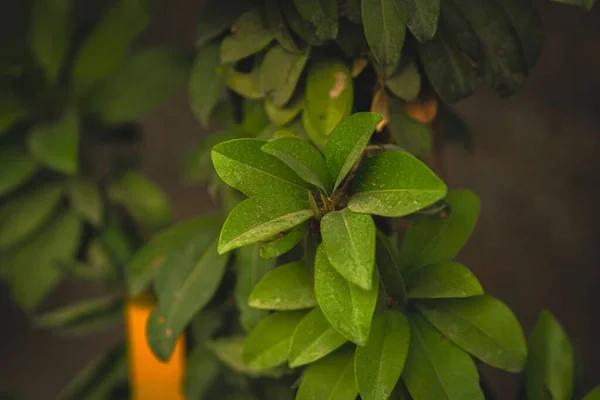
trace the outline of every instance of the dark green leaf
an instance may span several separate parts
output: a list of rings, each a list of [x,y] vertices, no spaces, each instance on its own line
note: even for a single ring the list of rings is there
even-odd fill
[[[513,27],[504,13],[495,2],[488,0],[484,1],[476,0],[453,1],[458,9],[470,23],[482,45],[486,56],[486,80],[489,86],[503,94],[512,94],[519,88],[526,71],[526,66],[523,60],[518,38]]]
[[[411,339],[409,351],[404,370],[403,377],[411,396],[416,400],[437,400],[441,399],[454,400],[483,400],[484,396],[479,385],[479,376],[475,364],[469,355],[445,338],[418,315],[409,315],[409,321],[411,328]]]
[[[210,387],[217,379],[221,369],[220,362],[212,352],[203,345],[197,345],[191,353],[187,361],[185,379],[185,388],[186,398],[191,399],[204,399]]]
[[[206,347],[206,342],[218,332],[222,327],[223,329],[225,315],[221,313],[219,309],[217,307],[213,308],[206,308],[194,316],[189,326],[190,330],[190,335],[196,343],[198,347]]]
[[[365,345],[369,336],[371,321],[377,300],[379,286],[375,285],[371,291],[366,291],[355,285],[345,280],[342,276],[338,274],[329,262],[323,246],[318,247],[315,263],[315,294],[319,305],[323,313],[334,329],[350,340],[359,345]]]
[[[192,219],[182,222],[158,233],[143,247],[138,251],[128,264],[127,275],[128,294],[132,297],[137,297],[147,288],[148,284],[153,278],[159,269],[165,269],[166,261],[171,258],[171,254],[179,254],[181,248],[201,233],[205,232],[206,219],[202,217]]]
[[[194,62],[191,72],[189,88],[190,106],[197,119],[206,127],[210,120],[211,115],[218,102],[224,89],[224,85],[218,74],[218,68],[220,64],[219,45],[216,43],[210,43],[202,48],[198,53]]]
[[[338,0],[294,0],[294,3],[299,13],[303,19],[310,22],[314,28],[315,34],[320,40],[331,40],[335,39],[338,33],[338,22],[339,18],[338,11]]]
[[[130,231],[125,227],[124,222],[117,218],[114,213],[109,213],[99,234],[100,239],[110,254],[112,261],[118,265],[121,268],[130,261],[134,253],[134,250],[137,245],[134,240]]]
[[[599,400],[600,398],[600,386],[596,386],[593,390],[588,393],[582,400]]]
[[[240,60],[258,52],[267,46],[274,38],[273,32],[266,27],[260,12],[256,9],[251,9],[237,18],[233,25],[236,28],[232,35],[225,38],[221,43],[220,54],[222,63],[232,63]]]
[[[400,8],[400,3],[396,0],[362,0],[362,17],[365,34],[367,41],[375,59],[381,68],[384,76],[389,77],[394,73],[399,63],[406,34],[406,25],[402,22],[404,17]]]
[[[251,293],[248,302],[250,306],[261,309],[274,310],[297,310],[311,308],[316,305],[316,300],[313,285],[313,280],[309,270],[302,261],[298,261],[280,266],[266,274],[254,288]]]
[[[0,248],[7,248],[16,244],[39,228],[51,215],[56,208],[61,197],[64,189],[63,185],[57,184],[47,184],[13,198],[3,204],[0,210]]]
[[[367,213],[389,217],[400,217],[412,213],[430,205],[443,198],[446,194],[447,189],[445,184],[423,163],[410,154],[402,152],[385,152],[368,159],[360,166],[352,186],[353,192],[348,206],[352,211],[360,213]]]
[[[352,78],[349,70],[345,64],[338,60],[332,59],[325,59],[313,64],[309,70],[306,89],[305,100],[305,113],[315,131],[322,135],[329,135],[340,122],[349,115],[352,109],[354,92]]]
[[[56,80],[65,60],[69,48],[70,34],[70,28],[69,19],[71,0],[36,0],[33,4],[29,35],[31,51],[38,64],[42,67],[48,80],[52,82]]]
[[[110,201],[122,205],[135,220],[150,227],[160,227],[170,222],[172,215],[169,202],[165,194],[161,188],[136,171],[130,170],[109,185],[108,190],[108,197]]]
[[[332,133],[327,145],[326,152],[326,161],[330,174],[335,180],[334,190],[339,186],[351,170],[360,156],[364,148],[369,141],[375,129],[382,119],[382,115],[366,112],[359,112],[352,115],[337,125]]]
[[[523,369],[527,355],[526,343],[522,329],[518,321],[510,309],[502,302],[490,296],[484,295],[460,299],[428,300],[418,301],[417,307],[427,320],[448,338],[465,350],[489,365],[512,372],[519,372]]]
[[[356,24],[362,24],[361,5],[361,0],[342,0],[342,9],[344,10],[344,14],[346,18]]]
[[[357,384],[362,400],[387,400],[391,394],[402,373],[407,356],[410,339],[410,328],[406,317],[399,312],[390,310],[374,318],[368,343],[365,347],[357,347],[354,364]]]
[[[242,359],[242,353],[246,338],[242,336],[233,336],[235,337],[223,338],[219,338],[208,343],[208,346],[219,359],[221,361],[234,371],[254,377],[264,376],[274,378],[281,376],[283,371],[280,369],[260,369],[247,366]]]
[[[586,10],[591,10],[595,3],[595,0],[551,0],[560,3],[562,3],[580,7],[585,9]]]
[[[265,3],[265,7],[266,17],[269,28],[273,33],[278,43],[286,50],[292,52],[300,52],[302,49],[296,41],[289,29],[283,18],[283,12],[281,2],[278,0]]]
[[[246,331],[250,331],[261,319],[267,315],[266,311],[256,309],[249,305],[249,299],[253,290],[265,275],[269,273],[274,268],[275,264],[274,260],[266,260],[260,257],[260,244],[252,244],[252,245],[241,247],[236,253],[237,274],[235,290],[235,298],[238,309],[240,313],[240,321],[242,326]]]
[[[326,193],[331,187],[331,179],[328,172],[327,165],[321,153],[312,145],[308,141],[295,137],[284,137],[271,141],[261,147],[263,151],[279,159],[293,170],[305,181],[320,188]]]
[[[422,43],[433,38],[436,32],[440,10],[440,0],[398,0],[398,6],[404,22],[413,35]]]
[[[111,296],[90,300],[86,300],[75,303],[60,309],[45,313],[34,317],[34,323],[39,327],[52,329],[61,334],[72,335],[86,334],[119,322],[123,319],[124,302],[122,298]]]
[[[28,114],[27,108],[15,97],[2,94],[0,97],[0,136],[5,133],[17,122]]]
[[[158,305],[154,310],[148,320],[147,331],[148,341],[155,354],[162,360],[168,360],[174,348],[177,338],[195,314],[207,304],[217,289],[224,273],[228,258],[217,254],[216,250],[220,223],[218,219],[204,218],[202,225],[198,225],[199,229],[178,247],[177,251],[171,252],[166,256],[163,264],[157,269],[154,284],[155,292],[158,298]]]
[[[288,312],[278,312],[271,314],[259,322],[246,339],[243,350],[243,360],[246,365],[253,369],[265,369],[272,368],[284,363],[288,358],[288,353],[290,345],[291,337],[297,325],[306,314],[304,311],[290,311]]]
[[[57,268],[58,268],[64,273],[69,274],[80,280],[97,283],[105,283],[113,281],[116,278],[114,272],[109,270],[89,266],[83,263],[70,260],[72,261],[59,261],[55,263]]]
[[[307,190],[310,186],[300,179],[294,171],[276,158],[260,150],[268,142],[257,139],[238,139],[219,144],[212,149],[211,156],[215,170],[222,180],[249,196],[286,193],[305,197]]]
[[[286,253],[294,248],[304,237],[308,231],[308,221],[293,228],[282,236],[271,241],[260,243],[260,256],[264,258],[270,258],[277,257]]]
[[[318,38],[314,29],[311,23],[303,19],[293,1],[289,1],[281,1],[280,3],[285,20],[293,32],[301,38],[305,42],[312,46],[322,46],[325,42]]]
[[[86,40],[77,53],[72,71],[71,84],[76,97],[84,94],[93,84],[114,72],[121,64],[125,58],[132,43],[137,37],[150,23],[151,15],[151,6],[149,0],[119,0],[104,16],[96,26],[92,33]]]
[[[60,261],[72,259],[77,251],[82,230],[82,224],[78,217],[72,212],[66,212],[53,219],[15,251],[10,261],[8,278],[12,298],[25,312],[33,312],[58,283],[64,273],[55,264]]]
[[[260,86],[260,68],[256,67],[249,73],[245,73],[237,71],[231,66],[220,66],[218,69],[218,73],[225,85],[231,90],[245,98],[250,99],[260,99],[264,97],[264,94]]]
[[[252,197],[241,202],[232,210],[224,224],[220,236],[218,250],[220,254],[248,244],[266,240],[283,231],[290,229],[312,217],[313,213],[306,200],[281,193],[277,196],[269,195],[263,195]]]
[[[536,63],[541,52],[544,37],[542,24],[536,8],[536,4],[532,2],[515,0],[508,0],[495,3],[503,9],[510,22],[519,37],[521,51],[523,53],[528,70],[531,70]]]
[[[258,137],[261,139],[265,139],[263,136],[264,131],[269,128],[269,118],[267,114],[262,101],[251,99],[244,99],[242,106],[242,117],[241,128],[253,136]]]
[[[293,94],[309,56],[309,51],[298,54],[291,53],[280,46],[273,46],[267,53],[262,63],[260,71],[260,85],[262,90],[268,99],[278,106],[284,106],[291,99]]]
[[[127,349],[124,342],[119,344],[105,353],[95,358],[77,374],[75,378],[61,391],[57,397],[58,400],[78,400],[82,399],[97,400],[108,398],[115,384],[119,381],[127,378],[128,371],[127,354]]]
[[[302,380],[295,400],[355,400],[358,394],[358,390],[356,385],[354,369],[354,352],[349,348],[344,348],[310,365],[302,376]]]
[[[397,145],[406,151],[414,155],[423,159],[427,159],[431,157],[433,146],[433,129],[429,125],[416,121],[405,113],[403,104],[399,99],[392,98],[389,105],[390,121],[388,126],[393,137]]]
[[[102,223],[104,208],[99,186],[91,178],[77,178],[68,183],[67,188],[72,207],[77,212],[79,216],[85,219],[94,225],[98,226]]]
[[[525,377],[526,390],[529,400],[540,400],[549,398],[556,399],[572,399],[575,381],[575,351],[572,343],[564,329],[551,313],[543,310],[529,338],[529,353],[526,366]]]
[[[393,94],[401,99],[408,101],[416,99],[420,92],[421,88],[421,78],[419,70],[414,60],[410,58],[408,61],[399,67],[399,69],[395,74],[385,81],[387,87]]]
[[[356,59],[359,58],[365,61],[364,68],[367,64],[366,58],[362,58],[368,54],[368,47],[363,26],[343,19],[341,19],[339,28],[340,32],[336,40],[337,44],[347,57]],[[355,78],[358,76],[353,66],[352,77]]]
[[[289,352],[289,363],[290,367],[294,368],[311,363],[329,354],[347,342],[347,339],[336,331],[329,323],[319,307],[316,307],[303,318],[297,326],[292,337]]]
[[[106,124],[117,124],[140,118],[177,93],[186,86],[191,65],[190,59],[184,52],[171,49],[165,46],[144,49],[134,54],[114,73],[94,88],[86,98],[84,104],[84,109]]]
[[[28,137],[28,144],[30,151],[41,164],[66,174],[72,175],[77,172],[79,160],[78,158],[79,136],[79,124],[77,112],[73,109],[68,109],[59,121],[51,125],[40,125],[34,128],[30,133]]]
[[[407,281],[408,298],[462,298],[480,295],[484,293],[482,288],[477,279],[469,269],[462,265],[454,262],[447,261],[436,264],[425,266],[408,275]]]
[[[0,148],[0,171],[3,171],[0,175],[0,195],[6,195],[26,182],[34,175],[38,168],[36,161],[26,150],[23,146],[15,146],[5,145]]]
[[[376,228],[371,215],[353,213],[347,207],[342,210],[329,212],[321,220],[320,228],[324,248],[331,266],[345,279],[365,290],[371,290],[373,286],[373,273],[375,262],[375,248]]]
[[[450,206],[450,213],[444,217],[419,217],[415,219],[406,231],[400,251],[400,261],[402,266],[408,270],[412,270],[423,266],[452,260],[467,241],[473,230],[479,215],[480,207],[480,202],[478,198],[473,192],[466,190],[454,190],[449,192],[445,200]]]
[[[206,43],[215,38],[228,29],[237,18],[250,7],[251,3],[246,0],[229,0],[225,3],[221,0],[206,0],[200,14],[197,29],[197,35],[195,44],[197,48],[203,47]]]
[[[407,295],[403,278],[401,273],[396,250],[391,242],[382,231],[377,230],[376,260],[381,282],[386,293],[390,297],[401,305],[405,304]]]

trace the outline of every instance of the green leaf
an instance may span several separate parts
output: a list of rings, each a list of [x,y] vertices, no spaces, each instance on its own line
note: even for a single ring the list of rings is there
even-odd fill
[[[354,23],[341,18],[339,28],[340,32],[336,41],[337,44],[344,54],[349,58],[355,59],[353,63],[354,64],[356,63],[357,59],[361,59],[365,62],[363,68],[366,68],[368,62],[366,58],[364,58],[368,52],[368,47],[363,27],[360,23]],[[352,77],[355,78],[361,73],[357,73],[358,70],[353,64],[352,69]],[[360,10],[360,5],[358,5],[358,6]],[[359,18],[361,17],[359,13]]]
[[[416,400],[437,400],[441,399],[456,400],[483,400],[484,396],[479,385],[479,376],[475,364],[469,355],[446,339],[418,315],[409,315],[409,321],[411,329],[411,341],[403,375],[403,379],[412,397]]]
[[[15,251],[9,265],[9,274],[8,278],[12,299],[26,312],[33,312],[58,283],[64,272],[55,266],[57,262],[71,259],[76,255],[82,231],[82,224],[78,217],[72,212],[66,212],[53,219]]]
[[[205,306],[215,293],[221,281],[227,264],[228,256],[218,255],[216,251],[220,221],[218,219],[204,218],[204,222],[194,234],[181,244],[177,250],[169,253],[161,267],[157,269],[154,284],[155,292],[158,298],[158,305],[153,311],[148,320],[147,331],[149,345],[160,360],[167,361],[171,355],[178,337],[196,313]]]
[[[328,135],[324,134],[320,132],[314,127],[313,123],[310,119],[310,116],[308,112],[304,111],[301,118],[302,124],[302,128],[306,134],[308,138],[319,150],[323,151],[325,150],[328,138]]]
[[[217,71],[223,82],[228,88],[245,98],[250,99],[260,99],[264,97],[264,94],[260,86],[260,68],[256,67],[249,73],[245,73],[237,71],[231,66],[224,65],[226,66],[220,66]]]
[[[123,298],[111,296],[88,300],[84,300],[67,306],[63,308],[42,314],[34,317],[34,324],[39,327],[52,329],[61,334],[68,335],[75,335],[84,334],[105,328],[110,325],[120,322],[123,317],[124,303]]]
[[[296,137],[284,137],[271,141],[261,147],[263,151],[279,159],[288,166],[301,178],[306,182],[316,186],[326,192],[331,188],[331,179],[328,172],[327,165],[321,153],[311,144],[307,141]]]
[[[451,209],[446,217],[416,217],[407,230],[400,251],[400,260],[402,267],[411,270],[424,266],[452,260],[466,243],[474,228],[480,212],[480,202],[478,198],[473,192],[466,190],[454,190],[449,192],[445,200]]]
[[[380,66],[385,77],[389,77],[395,72],[400,60],[406,34],[406,27],[403,21],[404,17],[400,7],[400,3],[396,0],[362,0],[362,18],[366,38],[372,53],[378,65]]]
[[[207,345],[219,359],[221,361],[234,371],[253,377],[265,376],[267,377],[276,378],[282,375],[282,369],[261,369],[253,368],[245,364],[242,358],[242,353],[246,338],[242,336],[233,336],[235,337],[221,338],[211,341]]]
[[[41,226],[51,215],[56,208],[61,197],[64,189],[62,185],[49,183],[13,198],[3,204],[0,210],[0,247],[5,249],[14,245],[28,236]]]
[[[110,201],[122,205],[135,220],[150,227],[160,227],[170,222],[172,215],[169,202],[165,194],[161,188],[146,178],[138,172],[133,170],[129,170],[116,180],[111,183],[108,188],[108,197]]]
[[[5,145],[0,148],[0,171],[3,171],[0,175],[0,196],[8,194],[28,181],[38,170],[38,166],[35,160],[26,150],[23,146],[17,146]]]
[[[264,152],[260,149],[268,142],[257,139],[238,139],[219,144],[212,149],[211,156],[216,172],[223,181],[239,190],[248,196],[274,194],[278,195],[281,193],[305,197],[310,186],[301,180],[293,170],[275,157]]]
[[[415,120],[406,114],[404,110],[404,104],[398,99],[392,98],[389,105],[390,121],[388,127],[397,145],[406,151],[420,158],[427,159],[431,157],[433,146],[433,138],[434,134],[431,126],[422,123]]]
[[[315,30],[311,23],[303,19],[293,1],[286,1],[288,0],[280,2],[281,7],[285,20],[293,32],[300,37],[303,41],[312,46],[322,46],[325,42],[317,37]]]
[[[28,110],[21,102],[21,101],[13,96],[3,94],[0,97],[0,136],[7,132],[12,126],[28,114]]]
[[[297,325],[306,314],[304,311],[290,311],[288,312],[278,312],[271,314],[259,322],[246,339],[243,350],[243,360],[245,364],[254,369],[266,369],[275,367],[283,363],[287,360],[291,337]]]
[[[281,2],[277,0],[271,2],[265,3],[265,11],[267,23],[269,28],[273,33],[275,38],[281,47],[290,52],[295,53],[301,52],[302,48],[296,41],[289,29],[283,18],[283,12]]]
[[[374,318],[368,343],[365,347],[357,347],[354,364],[357,384],[362,400],[385,400],[389,398],[402,373],[407,356],[410,339],[410,328],[406,317],[399,312],[390,310]]]
[[[429,298],[462,298],[480,295],[484,293],[482,288],[477,279],[469,269],[462,265],[454,262],[447,261],[436,264],[425,266],[408,275],[407,281],[408,298],[426,299]]]
[[[73,109],[69,109],[58,122],[51,125],[40,125],[34,128],[30,133],[28,137],[28,144],[30,151],[40,163],[50,168],[69,175],[77,173],[79,160],[79,124],[77,112]]]
[[[85,266],[85,265],[79,269],[86,268],[93,271],[87,275],[93,275],[94,272],[102,277],[98,280],[104,280],[105,282],[114,281],[120,279],[122,274],[121,273],[120,266],[115,265],[118,263],[111,251],[101,236],[92,239],[87,245],[86,254],[86,261],[89,267]],[[59,263],[58,267],[70,272],[76,272],[72,269],[78,269],[78,266],[71,267],[67,264],[77,264],[77,262],[72,261],[68,263]]]
[[[144,49],[136,53],[124,62],[122,66],[89,93],[84,102],[84,109],[106,124],[119,124],[140,118],[183,89],[187,84],[191,61],[186,53],[163,46],[158,46]]]
[[[354,96],[353,83],[350,72],[347,66],[339,60],[333,59],[326,59],[313,63],[309,69],[306,86],[305,103],[305,113],[315,131],[322,135],[329,135],[340,122],[349,115],[352,109]]]
[[[49,81],[55,82],[62,67],[68,52],[70,37],[70,28],[69,19],[71,0],[37,0],[33,3],[29,35],[31,52],[37,62],[43,69]]]
[[[582,400],[596,400],[600,399],[600,386],[596,386],[593,390],[588,393]]]
[[[552,1],[571,5],[583,8],[588,11],[592,9],[595,3],[595,0],[552,0]]]
[[[279,107],[277,106],[267,99],[265,99],[265,110],[269,118],[274,124],[278,126],[282,126],[286,125],[296,118],[302,110],[303,104],[303,99],[294,100],[293,97],[289,104],[285,107]]]
[[[193,241],[194,237],[198,236],[202,238],[201,234],[206,232],[207,219],[203,217],[198,217],[177,224],[156,234],[148,243],[137,252],[128,264],[127,273],[128,296],[137,297],[147,288],[148,284],[153,278],[158,270],[166,268],[166,262],[172,258],[171,254],[176,254],[180,253],[182,247]]]
[[[253,289],[248,301],[249,305],[258,309],[277,310],[298,310],[315,307],[316,301],[313,285],[313,280],[309,270],[302,261],[298,261],[280,266],[271,271],[264,276]]]
[[[555,399],[572,399],[575,382],[575,351],[572,343],[564,329],[549,311],[543,311],[540,315],[536,324],[529,338],[529,354],[525,370],[525,381],[526,391],[529,399],[538,400],[550,398]]]
[[[404,280],[400,271],[400,267],[396,251],[390,239],[386,237],[384,233],[377,229],[376,260],[381,282],[386,293],[390,297],[401,305],[405,304],[407,295]]]
[[[226,37],[221,43],[220,54],[222,63],[232,63],[240,60],[258,52],[267,46],[274,38],[273,32],[268,29],[260,13],[257,9],[251,9],[238,17],[234,23],[235,31],[232,35]]]
[[[127,378],[128,373],[127,350],[125,343],[123,342],[110,349],[105,353],[95,358],[79,372],[76,376],[57,396],[57,400],[75,400],[84,399],[97,400],[108,398],[111,394],[113,387],[120,381]]]
[[[518,321],[510,309],[503,303],[494,297],[484,295],[461,299],[425,300],[417,302],[417,308],[430,323],[452,341],[465,350],[489,365],[512,372],[520,372],[524,367],[527,355],[526,343],[522,329]]]
[[[120,268],[129,262],[134,254],[134,250],[137,245],[134,240],[130,231],[126,229],[125,225],[120,219],[116,217],[115,213],[109,213],[99,234],[101,240],[110,254],[112,261],[120,267]]]
[[[272,271],[275,265],[274,260],[266,260],[260,256],[260,248],[259,244],[253,244],[241,248],[237,250],[236,255],[237,275],[235,289],[235,298],[237,307],[240,313],[240,321],[243,328],[247,331],[252,330],[260,320],[267,315],[267,311],[255,309],[249,305],[249,299],[253,290],[265,275]]]
[[[286,233],[283,234],[283,236],[268,242],[262,242],[260,245],[260,256],[264,258],[273,258],[284,254],[293,249],[304,237],[308,231],[309,226],[308,221],[304,223],[296,226]]]
[[[400,66],[398,71],[395,74],[385,81],[387,88],[396,96],[403,100],[410,101],[416,99],[420,92],[421,88],[421,78],[419,70],[414,59],[409,59],[405,64]]]
[[[253,136],[258,137],[261,139],[265,139],[263,136],[264,131],[269,129],[269,119],[262,101],[251,99],[244,99],[242,105],[242,117],[241,128]]]
[[[218,74],[218,68],[220,64],[219,44],[215,43],[210,43],[202,48],[197,55],[192,68],[190,75],[189,91],[190,105],[192,111],[198,120],[207,128],[211,115],[217,104],[224,89],[224,85]]]
[[[228,29],[239,16],[248,9],[251,4],[245,0],[228,0],[225,7],[221,0],[206,0],[199,16],[196,40],[195,44],[197,48],[203,47],[206,43],[215,38]]]
[[[502,94],[512,94],[518,89],[524,77],[526,68],[519,44],[519,40],[513,27],[503,11],[493,1],[462,0],[454,3],[458,9],[470,23],[484,50],[485,56],[486,81],[490,87],[498,91]]]
[[[322,218],[320,226],[324,249],[331,266],[345,279],[365,290],[371,290],[373,286],[373,273],[375,262],[375,248],[376,228],[371,215],[353,213],[348,208],[342,210],[329,212]]]
[[[354,352],[349,348],[344,348],[310,365],[303,374],[296,400],[355,400],[358,394],[358,390],[356,385],[354,369]]]
[[[197,345],[191,353],[187,361],[184,387],[185,387],[186,398],[193,399],[205,399],[208,391],[210,387],[217,379],[221,370],[221,364],[215,355],[203,345]]]
[[[132,43],[151,21],[151,6],[149,0],[119,0],[104,16],[96,26],[77,53],[72,70],[71,83],[74,92],[77,97],[81,96],[98,81],[110,75],[121,65],[127,54]]]
[[[89,266],[83,263],[71,260],[69,261],[60,261],[56,263],[56,268],[60,269],[64,274],[69,274],[78,279],[83,281],[97,283],[105,283],[114,281],[116,278],[114,272],[103,268],[97,268],[93,266]]]
[[[536,6],[533,2],[525,2],[517,0],[508,0],[496,3],[502,8],[514,29],[519,37],[520,47],[526,63],[528,71],[532,69],[536,63],[540,55],[544,38],[544,33],[540,18]]]
[[[77,178],[68,183],[67,188],[72,207],[79,216],[87,220],[94,225],[97,226],[101,225],[103,218],[103,200],[98,186],[95,181],[89,178]]]
[[[398,6],[399,10],[405,24],[418,41],[423,42],[431,39],[435,34],[437,29],[438,19],[440,11],[440,0],[398,0]]]
[[[319,307],[316,307],[304,317],[297,326],[293,334],[290,345],[289,354],[289,363],[290,367],[294,368],[311,363],[324,357],[343,345],[347,342],[347,339],[336,331],[330,324]]]
[[[338,4],[338,0],[294,0],[294,3],[299,13],[303,19],[310,22],[314,28],[315,33],[317,37],[322,40],[332,40],[336,38],[338,33],[338,23],[339,19]]]
[[[381,115],[374,113],[364,112],[360,112],[351,115],[339,124],[334,130],[327,144],[326,152],[326,162],[331,176],[335,178],[334,190],[340,185],[354,166],[361,154],[364,148],[368,143],[375,129],[382,119]]]
[[[220,254],[248,244],[266,240],[283,231],[290,229],[312,217],[313,213],[306,200],[282,193],[276,196],[270,195],[262,195],[249,198],[241,202],[232,210],[224,224],[220,236],[218,250]]]
[[[369,336],[371,321],[377,300],[379,286],[375,285],[371,291],[366,291],[347,281],[340,275],[336,271],[330,263],[322,245],[318,247],[315,263],[315,294],[319,305],[323,313],[334,329],[347,338],[357,344],[364,346]]]
[[[265,56],[260,69],[260,86],[266,97],[277,106],[283,106],[289,102],[297,85],[303,70],[307,62],[310,52],[308,51],[298,54],[291,53],[280,46],[274,46],[269,50]]]
[[[446,194],[447,189],[445,184],[423,163],[410,154],[402,152],[386,152],[365,160],[358,170],[352,185],[353,194],[348,204],[349,209],[358,213],[367,213],[389,217],[400,217],[410,214],[428,206],[443,198]],[[397,171],[391,174],[390,171]]]
[[[345,17],[352,22],[356,24],[362,24],[361,5],[361,0],[342,0],[342,8],[344,11]]]

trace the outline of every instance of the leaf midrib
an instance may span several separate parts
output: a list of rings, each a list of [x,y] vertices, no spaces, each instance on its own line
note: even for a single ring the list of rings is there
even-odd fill
[[[446,399],[451,400],[451,398],[443,380],[440,375],[437,369],[435,364],[433,363],[432,358],[430,354],[427,350],[427,347],[422,337],[421,336],[419,327],[415,325],[415,336],[419,343],[423,352],[428,363],[431,367],[434,372],[437,379],[446,396]]]

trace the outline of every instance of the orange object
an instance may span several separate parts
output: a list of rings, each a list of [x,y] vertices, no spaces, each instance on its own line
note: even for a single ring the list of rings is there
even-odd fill
[[[169,361],[164,363],[155,357],[146,340],[146,325],[155,303],[150,299],[145,297],[131,300],[126,304],[127,334],[129,356],[130,378],[130,383],[132,394],[131,400],[184,400],[183,388],[184,370],[184,344],[183,335],[178,338],[174,351]]]
[[[435,118],[437,114],[438,108],[437,98],[433,97],[429,99],[424,101],[419,101],[409,102],[405,104],[404,109],[405,113],[413,119],[424,124],[430,124]]]

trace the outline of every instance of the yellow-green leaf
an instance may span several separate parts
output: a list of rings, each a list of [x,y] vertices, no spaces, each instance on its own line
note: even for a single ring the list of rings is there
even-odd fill
[[[33,157],[26,150],[23,146],[13,145],[3,145],[0,149],[0,171],[3,171],[0,175],[0,195],[6,195],[26,182],[33,176],[38,169],[38,165]]]
[[[253,307],[261,309],[274,310],[298,310],[315,307],[316,303],[314,291],[313,279],[310,272],[305,264],[301,261],[298,261],[280,266],[271,271],[264,276],[253,289],[248,300],[248,304]]]

